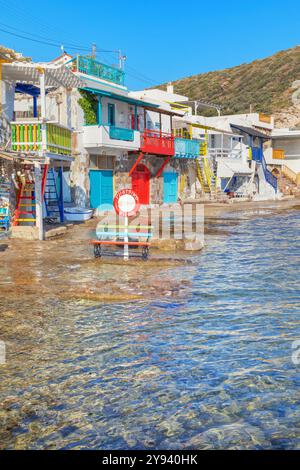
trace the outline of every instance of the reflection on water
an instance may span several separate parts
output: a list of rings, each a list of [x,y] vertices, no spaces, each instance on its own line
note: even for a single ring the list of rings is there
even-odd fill
[[[82,280],[109,283],[116,278],[119,286],[134,291],[141,289],[143,296],[138,300],[117,304],[96,302],[61,300],[57,293],[64,287],[57,273],[63,268],[63,258],[57,261],[57,270],[50,270],[46,286],[38,300],[30,297],[10,299],[10,307],[1,299],[5,339],[8,350],[7,365],[1,366],[0,407],[0,444],[3,448],[60,449],[186,449],[233,448],[254,449],[269,448],[292,449],[300,448],[299,368],[291,360],[292,342],[300,337],[299,314],[299,285],[300,215],[295,212],[287,215],[241,221],[230,235],[211,238],[205,250],[194,258],[196,264],[155,269],[142,264],[134,268],[103,266],[93,263],[88,269],[79,263],[80,251],[69,264],[65,279],[79,287]],[[33,261],[35,276],[21,273],[23,285],[40,290],[46,262],[37,255]],[[2,283],[14,283],[12,271],[4,264],[1,268]],[[184,286],[183,291],[171,289],[172,285]]]

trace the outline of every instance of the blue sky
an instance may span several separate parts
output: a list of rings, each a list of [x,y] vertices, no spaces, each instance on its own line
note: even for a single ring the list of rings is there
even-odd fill
[[[127,57],[125,68],[127,75],[127,85],[133,89],[140,89],[195,74],[229,67],[268,56],[278,51],[300,44],[300,7],[299,0],[239,0],[187,1],[153,0],[149,1],[124,0],[98,1],[26,0],[0,0],[0,43],[30,56],[35,60],[50,60],[60,53],[59,44],[64,44],[65,50],[71,53],[87,53],[92,43],[96,43],[98,51],[98,59],[108,63],[116,63],[116,54],[99,50],[121,50]],[[7,31],[41,41],[49,42],[54,45],[42,44],[8,34]]]

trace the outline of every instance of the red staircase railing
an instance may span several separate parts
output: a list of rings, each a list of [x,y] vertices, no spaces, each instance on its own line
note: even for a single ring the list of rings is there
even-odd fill
[[[174,149],[174,137],[171,133],[167,133],[159,131],[149,130],[145,129],[141,134],[141,151],[145,153],[156,154],[160,155],[173,156],[175,152]]]

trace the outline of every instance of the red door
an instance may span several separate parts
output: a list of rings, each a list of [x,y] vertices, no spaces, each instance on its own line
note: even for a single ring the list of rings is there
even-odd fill
[[[132,174],[132,187],[133,191],[135,191],[139,198],[140,204],[149,204],[150,194],[150,172],[148,168],[143,164],[139,164],[136,168]]]

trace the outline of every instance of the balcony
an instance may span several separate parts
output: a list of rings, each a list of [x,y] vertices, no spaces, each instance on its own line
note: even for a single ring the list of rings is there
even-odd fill
[[[180,138],[175,137],[175,154],[176,158],[194,159],[198,157],[200,154],[200,144],[201,142],[194,139],[190,139]]]
[[[42,151],[42,123],[36,120],[35,121],[17,122],[11,122],[12,140],[12,150],[25,152]],[[72,134],[71,130],[59,124],[47,122],[46,125],[46,150],[47,152],[59,155],[71,156],[72,152],[72,145],[71,140]]]
[[[174,137],[171,133],[167,133],[159,131],[148,130],[146,129],[141,135],[141,151],[145,153],[168,156],[174,156]]]
[[[130,129],[117,127],[113,126],[110,126],[109,131],[109,133],[110,139],[121,140],[131,142],[135,141],[134,140],[134,130]]]
[[[124,150],[138,150],[140,147],[140,132],[135,130],[113,126],[105,125],[86,125],[83,129],[83,141],[85,148],[93,148],[94,150],[104,148],[110,148]]]
[[[68,64],[73,72],[77,72],[92,76],[106,81],[114,83],[121,86],[124,86],[125,78],[125,73],[121,70],[117,68],[101,63],[94,59],[89,57],[78,56],[68,63]]]
[[[237,148],[224,148],[226,147],[220,148],[215,148],[209,147],[208,150],[208,156],[216,159],[223,158],[239,159],[242,158],[243,152],[241,149]]]

